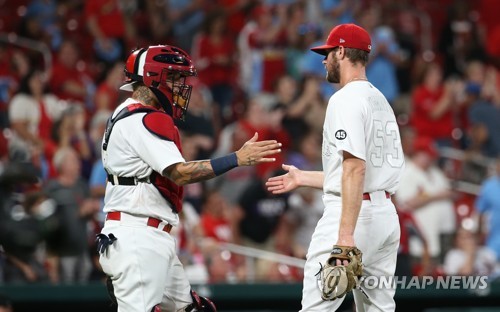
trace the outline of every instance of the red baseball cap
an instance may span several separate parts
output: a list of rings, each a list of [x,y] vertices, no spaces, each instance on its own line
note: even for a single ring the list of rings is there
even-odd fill
[[[323,55],[327,55],[327,51],[334,48],[338,46],[342,46],[347,48],[351,48],[363,50],[367,52],[371,52],[371,40],[369,35],[367,31],[361,27],[357,25],[353,24],[340,24],[332,29],[325,43],[327,44],[311,48],[311,50],[319,54]]]

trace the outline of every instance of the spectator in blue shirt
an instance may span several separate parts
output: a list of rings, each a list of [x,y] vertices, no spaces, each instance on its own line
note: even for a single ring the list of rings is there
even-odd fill
[[[486,245],[496,253],[497,261],[500,261],[500,156],[496,162],[496,174],[485,181],[482,186],[482,189],[476,201],[476,208],[482,215],[487,214],[489,219]]]
[[[101,152],[102,139],[105,129],[106,123],[111,113],[108,111],[98,111],[93,117],[90,124],[90,135],[93,145],[94,151],[96,155],[92,168],[89,180],[90,192],[92,197],[99,199],[101,208],[98,216],[98,221],[102,224],[104,223],[105,215],[102,209],[104,205],[104,197],[107,180],[107,174],[104,169],[102,161]]]
[[[372,34],[372,49],[369,63],[366,71],[369,81],[382,92],[389,102],[392,105],[399,95],[399,82],[398,84],[396,69],[400,58],[399,51],[399,46],[395,39],[395,36],[391,28],[384,26],[376,27]]]

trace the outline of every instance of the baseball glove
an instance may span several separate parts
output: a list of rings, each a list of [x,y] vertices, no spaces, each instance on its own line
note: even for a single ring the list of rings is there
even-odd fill
[[[363,272],[362,263],[362,253],[358,248],[350,246],[342,246],[334,245],[329,258],[324,266],[321,266],[320,270],[317,274],[318,284],[321,294],[323,300],[334,300],[338,298],[342,298],[345,294],[357,286],[357,280],[361,277]],[[347,259],[348,263],[347,265],[336,265],[336,261],[337,259],[342,261]]]

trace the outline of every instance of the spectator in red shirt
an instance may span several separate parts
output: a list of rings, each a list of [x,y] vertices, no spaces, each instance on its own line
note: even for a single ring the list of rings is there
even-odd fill
[[[487,35],[486,46],[487,52],[491,62],[495,65],[495,66],[500,67],[500,24],[495,27],[489,30]]]
[[[4,131],[0,131],[0,167],[3,170],[4,161],[6,164],[8,160],[8,141],[3,132]]]
[[[218,191],[207,191],[204,197],[201,214],[201,223],[205,237],[213,239],[218,242],[231,242],[233,239],[232,231],[230,223],[229,208],[227,203]]]
[[[127,27],[127,19],[120,5],[118,0],[87,0],[85,3],[85,14],[89,31],[94,39],[94,48],[98,57],[102,60],[108,62],[112,62],[121,59],[125,59],[126,53],[126,39],[131,41],[134,36],[132,27]]]
[[[440,146],[452,146],[452,132],[454,128],[454,113],[457,93],[461,85],[455,80],[450,80],[444,83],[442,71],[437,63],[429,63],[424,65],[422,72],[420,82],[414,90],[412,94],[412,110],[410,122],[416,131],[417,136],[423,136],[431,138]]]
[[[282,151],[286,152],[291,145],[291,139],[287,131],[282,125],[282,121],[286,113],[286,106],[279,104],[277,98],[269,93],[261,93],[251,97],[249,101],[245,119],[238,120],[240,129],[237,135],[247,139],[251,137],[255,132],[259,132],[259,137],[269,139],[275,139],[282,143]],[[256,175],[261,178],[264,177],[273,171],[281,169],[281,165],[284,161],[285,153],[281,153],[273,156],[276,160],[275,162],[266,164],[260,164],[256,166]]]
[[[218,243],[223,242],[233,242],[233,228],[231,222],[231,210],[224,198],[218,191],[206,191],[203,201],[201,216],[201,223],[205,237],[204,242],[204,254],[206,259],[211,281],[226,281],[236,277],[237,272],[243,273],[241,269],[236,268],[242,264],[242,259],[233,254],[228,251],[221,251],[219,247]]]
[[[51,138],[51,130],[53,123],[57,121],[61,116],[66,107],[64,103],[60,101],[52,94],[48,92],[43,74],[37,70],[32,70],[21,80],[18,92],[12,99],[9,104],[9,118],[11,131],[10,140],[10,156],[16,159],[26,161],[33,161],[37,167],[42,165],[42,159],[50,160],[55,152],[57,146]]]
[[[245,1],[237,0],[217,0],[217,8],[224,8],[225,11],[228,17],[227,24],[228,22],[228,30],[233,39],[235,39],[245,24],[245,22],[253,7],[258,4],[258,0],[243,0]]]
[[[87,117],[83,109],[79,106],[74,105],[65,109],[60,119],[53,124],[52,131],[52,137],[57,144],[58,148],[70,147],[76,151],[79,157],[82,176],[87,181],[90,175],[94,158],[90,137],[86,130]]]
[[[238,39],[238,47],[240,55],[239,83],[241,88],[249,94],[253,94],[259,92],[271,92],[274,84],[279,77],[285,73],[285,48],[287,44],[287,34],[285,30],[287,23],[286,5],[277,5],[275,15],[272,6],[262,5],[255,8],[252,13],[252,18],[244,27],[240,33]]]
[[[420,275],[425,275],[426,273],[430,273],[430,259],[427,247],[427,243],[411,213],[411,212],[398,209],[398,213],[401,231],[400,246],[398,251],[398,255],[395,276],[405,276],[409,277],[415,274]],[[413,263],[410,255],[409,246],[411,237],[415,237],[421,241],[424,247],[424,252],[420,262],[418,263]]]
[[[216,11],[207,16],[205,23],[204,31],[195,37],[192,49],[192,54],[197,66],[198,75],[201,82],[209,87],[214,101],[218,105],[221,119],[227,121],[231,120],[232,116],[231,103],[233,94],[232,89],[235,76],[234,68],[235,44],[226,31],[226,15],[218,11]]]
[[[2,129],[8,127],[9,123],[8,116],[8,104],[18,87],[19,80],[27,74],[30,69],[29,63],[26,55],[19,51],[11,51],[8,45],[0,42],[0,128]]]
[[[95,111],[114,111],[114,110],[120,102],[119,99],[119,87],[125,79],[123,68],[124,68],[124,62],[117,62],[107,71],[105,79],[98,86],[94,98]]]
[[[60,99],[76,102],[75,104],[84,105],[92,94],[89,92],[94,86],[93,82],[85,72],[85,63],[81,62],[78,48],[75,42],[69,40],[65,40],[60,47],[52,70],[50,82],[50,87],[53,93]]]

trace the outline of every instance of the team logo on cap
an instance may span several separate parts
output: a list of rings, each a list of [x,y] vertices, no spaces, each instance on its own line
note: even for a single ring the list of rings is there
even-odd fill
[[[345,40],[341,38],[340,37],[340,41],[339,39],[340,43],[345,43]]]

